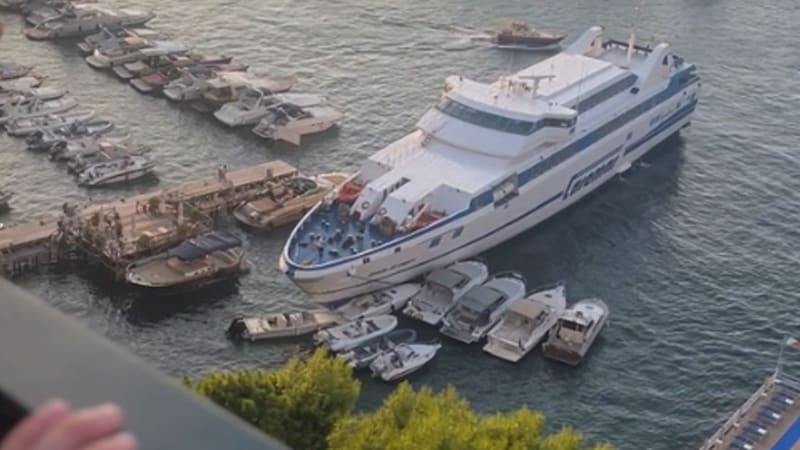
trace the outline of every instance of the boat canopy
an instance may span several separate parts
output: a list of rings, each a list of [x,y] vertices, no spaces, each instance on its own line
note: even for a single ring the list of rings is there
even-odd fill
[[[213,252],[241,246],[241,240],[235,236],[229,233],[220,231],[212,231],[199,236],[183,243],[167,252],[171,256],[175,256],[185,261],[197,259]]]
[[[505,294],[495,289],[485,286],[476,286],[466,293],[461,305],[476,312],[481,312],[489,309],[497,302],[503,298]]]
[[[509,307],[509,311],[511,311],[525,317],[532,319],[536,318],[544,311],[545,307],[541,303],[525,300],[515,302]]]
[[[463,285],[463,283],[467,277],[452,270],[438,270],[432,272],[428,277],[428,281],[432,282],[451,290],[457,289]]]

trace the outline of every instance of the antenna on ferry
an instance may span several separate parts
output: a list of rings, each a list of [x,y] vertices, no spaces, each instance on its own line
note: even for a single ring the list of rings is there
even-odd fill
[[[635,8],[635,16],[631,28],[626,58],[626,67],[630,67],[634,50],[636,37],[636,28],[640,19],[641,15],[641,11],[643,6],[644,0],[640,0],[639,4]]]

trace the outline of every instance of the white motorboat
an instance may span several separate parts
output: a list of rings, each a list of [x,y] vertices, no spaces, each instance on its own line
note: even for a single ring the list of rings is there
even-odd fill
[[[18,92],[23,91],[27,91],[40,86],[42,82],[40,78],[33,76],[27,76],[23,77],[0,81],[0,91]]]
[[[94,110],[83,110],[79,111],[72,111],[58,115],[49,115],[38,117],[11,121],[6,124],[6,128],[9,135],[14,136],[26,136],[38,131],[42,131],[65,127],[69,127],[74,124],[80,124],[91,120],[95,114]]]
[[[44,101],[56,99],[63,97],[68,92],[64,89],[55,87],[41,87],[37,88],[33,88],[16,91],[0,92],[0,107],[4,107],[7,105],[14,103],[16,104],[29,103],[38,99],[39,100]]]
[[[516,362],[520,360],[545,338],[565,311],[566,307],[565,289],[562,284],[556,287],[540,290],[511,304],[508,308],[500,321],[487,335],[487,343],[482,349],[499,358],[512,362]]]
[[[104,152],[108,152],[111,148],[111,154],[117,154],[117,149],[126,148],[126,144],[130,137],[130,134],[116,134],[114,135],[106,135],[71,138],[57,142],[49,151],[51,160],[58,161],[65,161],[69,162],[99,153]],[[135,152],[127,154],[137,154]]]
[[[204,101],[209,102],[218,108],[226,103],[234,101],[238,98],[240,94],[246,90],[258,90],[264,92],[279,93],[287,91],[291,89],[295,82],[295,77],[281,77],[257,76],[246,72],[236,71],[220,73],[218,77],[208,80],[207,88],[202,94]]]
[[[66,37],[84,36],[98,32],[102,26],[136,26],[143,25],[156,16],[152,12],[129,9],[121,9],[117,11],[110,10],[95,4],[80,4],[67,6],[58,16],[48,18],[25,30],[25,35],[29,38],[35,40],[54,39]]]
[[[73,98],[57,98],[59,99],[47,100],[36,99],[26,104],[10,104],[2,110],[0,117],[0,125],[12,121],[32,118],[61,113],[69,110],[77,106],[78,102]]]
[[[179,42],[164,40],[149,40],[136,37],[131,37],[125,39],[120,46],[109,48],[103,48],[95,49],[92,55],[84,58],[88,65],[96,69],[108,69],[139,61],[145,60],[151,57],[172,53],[179,54],[182,52],[188,51],[188,47]]]
[[[58,154],[64,151],[69,143],[76,140],[87,137],[93,137],[105,135],[114,129],[115,125],[111,122],[106,120],[94,120],[89,122],[74,123],[68,126],[51,129],[40,129],[26,137],[26,142],[29,150],[38,151],[50,151],[51,159],[58,159]]]
[[[124,45],[125,39],[130,38],[137,38],[141,40],[151,41],[158,40],[167,40],[171,36],[159,31],[147,28],[102,27],[101,31],[96,34],[88,36],[81,42],[76,45],[84,56],[91,55],[95,49],[109,49],[119,47]]]
[[[202,57],[195,53],[190,53],[190,47],[184,45],[179,43],[172,43],[172,46],[149,49],[142,49],[141,53],[146,56],[142,59],[112,66],[112,71],[117,77],[123,80],[130,80],[141,76],[145,76],[151,74],[161,67],[183,65],[181,64],[191,65],[193,61],[201,61]]]
[[[369,366],[374,376],[379,377],[385,381],[393,381],[401,379],[419,370],[433,359],[442,345],[438,343],[424,344],[419,343],[415,344],[407,344],[403,343],[396,346],[377,357]]]
[[[382,315],[360,319],[320,331],[314,335],[314,340],[317,345],[321,345],[326,347],[333,352],[344,352],[359,346],[372,339],[386,334],[393,330],[397,326],[398,322],[396,317],[389,315]]]
[[[272,109],[268,113],[252,131],[257,135],[266,139],[281,140],[296,145],[300,145],[302,136],[326,131],[335,125],[342,116],[340,112],[330,106],[311,106],[307,107],[290,102]]]
[[[90,166],[100,163],[112,161],[133,156],[142,156],[150,153],[151,148],[143,146],[131,146],[107,140],[101,140],[82,148],[74,150],[69,148],[77,145],[71,143],[67,145],[67,150],[62,155],[62,159],[66,161],[68,169],[71,173],[79,174],[86,170]]]
[[[405,306],[409,299],[420,291],[421,287],[421,283],[406,283],[357,297],[338,307],[332,310],[346,321],[350,321],[361,318],[386,314],[401,310]]]
[[[239,318],[234,319],[226,331],[226,337],[253,342],[259,340],[299,336],[309,334],[337,324],[337,317],[328,310],[319,309],[317,310],[287,313],[278,313],[255,317]]]
[[[225,104],[213,114],[219,121],[229,126],[234,127],[257,124],[260,120],[287,104],[297,104],[303,106],[313,106],[325,103],[326,99],[321,96],[310,94],[277,94],[261,89],[251,89],[247,88],[240,93],[236,101]]]
[[[482,261],[462,261],[447,267],[434,270],[425,277],[425,281],[421,291],[411,298],[403,313],[408,316],[431,325],[438,325],[442,319],[456,304],[465,293],[474,287],[483,284],[489,277],[488,267]]]
[[[79,184],[89,187],[97,187],[128,182],[140,179],[152,173],[156,163],[144,155],[134,155],[96,164],[87,167],[78,177]]]
[[[24,76],[28,74],[32,69],[32,67],[13,63],[0,63],[0,80],[7,80],[19,78]]]
[[[453,309],[443,318],[443,325],[440,330],[442,334],[468,344],[479,341],[503,316],[509,306],[524,297],[526,290],[525,282],[521,275],[510,272],[496,275],[482,285],[472,288],[461,298]]]
[[[395,329],[385,335],[366,342],[360,346],[349,351],[337,355],[342,358],[354,369],[362,369],[368,367],[370,363],[383,353],[402,343],[413,343],[416,339],[416,332],[411,329]]]
[[[196,71],[197,70],[186,69],[180,78],[170,82],[162,88],[162,92],[167,99],[178,102],[191,101],[202,98],[202,94],[208,89],[208,80],[218,77],[223,72],[216,72],[212,70]]]
[[[579,301],[564,312],[551,332],[548,339],[542,346],[543,356],[574,366],[578,365],[583,359],[607,322],[609,311],[607,306],[602,300],[594,298]]]
[[[700,81],[694,65],[677,56],[666,42],[650,47],[606,38],[602,27],[591,27],[562,52],[489,84],[457,76],[447,78],[440,101],[425,113],[412,132],[367,158],[353,177],[339,188],[337,196],[319,205],[298,224],[286,243],[280,259],[281,270],[318,303],[334,302],[379,289],[381,285],[401,283],[458,260],[477,255],[537,225],[575,203],[633,165],[645,153],[689,124],[698,100]],[[314,246],[307,246],[311,235],[326,239],[339,227],[345,235],[363,228],[365,241],[381,243],[316,259]]]

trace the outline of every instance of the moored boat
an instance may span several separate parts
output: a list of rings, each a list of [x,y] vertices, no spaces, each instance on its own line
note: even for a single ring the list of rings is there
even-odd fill
[[[129,157],[145,155],[150,152],[150,148],[142,146],[130,146],[112,139],[94,139],[90,138],[76,142],[67,144],[67,149],[61,154],[59,159],[65,161],[70,172],[76,174],[82,174],[87,168],[100,163],[109,162]]]
[[[416,332],[411,329],[396,329],[384,335],[366,342],[360,346],[349,351],[337,354],[338,356],[345,360],[352,368],[357,369],[367,368],[372,361],[385,352],[402,343],[413,343],[416,339]]]
[[[567,309],[558,320],[549,337],[542,347],[543,356],[574,366],[578,365],[584,358],[606,323],[608,318],[609,312],[607,305],[601,299],[586,299],[578,302]]]
[[[226,336],[230,338],[253,342],[260,340],[281,338],[306,335],[334,325],[338,322],[338,318],[328,310],[319,309],[315,310],[287,313],[277,313],[254,317],[243,317],[234,319],[226,331]]]
[[[130,284],[150,290],[163,292],[193,290],[236,277],[240,273],[244,259],[244,253],[240,239],[230,233],[219,231],[212,231],[193,238],[162,254],[131,264],[126,270],[126,281]]]
[[[402,343],[385,352],[372,361],[369,366],[373,376],[378,377],[385,381],[395,381],[404,378],[417,371],[434,359],[438,351],[441,347],[441,344],[437,343],[424,344],[420,343],[408,344]]]
[[[246,226],[265,231],[269,231],[278,227],[296,222],[309,210],[346,178],[346,175],[338,173],[330,173],[312,177],[299,175],[269,183],[264,191],[253,200],[243,203],[233,210],[233,215],[236,220]]]
[[[566,34],[555,32],[536,30],[531,27],[523,21],[519,20],[513,20],[506,27],[493,35],[492,40],[498,47],[503,48],[534,50],[552,49],[557,48],[559,44],[566,36]]]
[[[94,120],[51,129],[38,129],[33,133],[27,136],[25,140],[29,150],[38,151],[49,151],[52,159],[59,159],[58,154],[66,149],[68,143],[75,140],[87,137],[95,137],[104,135],[113,130],[115,126],[112,122],[105,120]]]
[[[355,348],[372,339],[386,334],[396,328],[398,322],[396,317],[389,315],[382,315],[353,321],[317,332],[314,336],[314,342],[318,345],[323,346],[333,352],[343,352]]]
[[[539,290],[515,302],[510,305],[497,325],[493,327],[487,335],[487,342],[483,350],[499,358],[512,362],[519,361],[544,339],[565,311],[566,305],[565,289],[562,284],[551,288]]]
[[[41,78],[33,76],[26,76],[7,80],[0,80],[0,91],[17,92],[29,90],[40,87],[42,82]]]
[[[280,109],[284,105],[295,103],[304,106],[311,106],[326,103],[326,98],[311,94],[275,94],[268,90],[253,88],[246,88],[238,94],[237,100],[222,105],[214,114],[215,118],[226,125],[233,127],[252,125],[256,124],[273,111]]]
[[[230,72],[220,73],[218,77],[208,80],[205,91],[202,94],[202,103],[210,110],[217,110],[225,104],[236,100],[243,91],[248,90],[259,90],[263,92],[280,93],[290,90],[296,81],[294,77],[286,76],[258,76],[244,72]]]
[[[83,110],[79,111],[72,111],[58,115],[49,115],[25,119],[15,120],[7,123],[6,128],[9,135],[14,136],[26,136],[34,133],[38,131],[42,131],[65,127],[69,127],[74,124],[78,125],[86,122],[92,119],[95,114],[94,110]]]
[[[7,80],[14,79],[22,77],[26,75],[31,71],[32,67],[13,63],[0,63],[0,80]]]
[[[449,337],[468,344],[481,340],[485,335],[502,317],[509,306],[523,297],[526,291],[525,281],[521,275],[512,272],[495,275],[484,284],[472,288],[458,301],[456,305],[442,320],[443,324],[440,332]]]
[[[290,102],[271,109],[252,131],[256,135],[268,139],[285,141],[295,145],[300,145],[302,136],[322,132],[332,128],[341,119],[342,115],[339,111],[329,106],[303,106]]]
[[[0,107],[4,107],[12,103],[20,104],[25,103],[29,103],[38,99],[44,101],[51,100],[63,97],[67,92],[65,89],[53,87],[41,87],[37,88],[33,88],[0,92]]]
[[[85,168],[78,176],[78,180],[79,184],[89,187],[98,187],[131,182],[152,174],[155,167],[155,162],[148,157],[143,155],[131,155],[108,161],[96,163]]]
[[[78,106],[78,102],[73,98],[57,98],[59,99],[47,100],[36,99],[30,102],[23,104],[7,104],[0,112],[0,125],[9,122],[18,120],[34,118],[54,114],[62,113]]]
[[[95,49],[93,53],[85,58],[85,60],[89,66],[99,70],[113,68],[126,64],[144,60],[149,57],[171,52],[178,52],[187,50],[184,44],[177,42],[162,40],[149,40],[136,37],[132,37],[123,39],[119,46],[108,48],[101,48]]]
[[[422,290],[412,297],[403,311],[405,315],[432,325],[438,325],[442,319],[456,304],[464,294],[474,287],[483,284],[489,277],[488,267],[481,261],[461,261],[444,268],[436,269],[426,275]]]
[[[128,28],[116,26],[106,27],[104,25],[99,33],[88,36],[81,42],[77,44],[80,51],[84,56],[89,56],[97,49],[101,49],[116,48],[124,45],[125,39],[130,38],[136,38],[144,41],[165,40],[170,38],[170,36],[161,32],[147,28]]]
[[[113,11],[94,4],[83,4],[79,5],[69,5],[56,16],[48,18],[31,27],[25,29],[25,35],[30,39],[36,40],[55,39],[67,37],[84,36],[98,32],[102,26],[134,26],[143,25],[152,19],[155,15],[150,12],[128,9],[121,9],[117,11]]]
[[[419,292],[421,285],[420,283],[405,283],[400,285],[394,286],[378,291],[357,297],[338,307],[332,310],[346,321],[351,321],[361,318],[391,313],[402,309],[412,296]]]

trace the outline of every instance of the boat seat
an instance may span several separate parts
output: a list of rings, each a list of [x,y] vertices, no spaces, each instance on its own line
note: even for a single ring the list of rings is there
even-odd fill
[[[793,405],[794,403],[794,397],[784,394],[786,393],[780,392],[776,392],[778,393],[773,394],[773,398],[775,398],[783,402],[788,405]]]
[[[750,432],[759,436],[764,436],[767,432],[767,428],[754,421],[750,421],[743,429],[745,432]]]
[[[734,440],[731,444],[732,449],[733,448],[749,450],[753,449],[753,442],[739,435],[734,438]],[[734,446],[738,443],[738,447]]]
[[[775,425],[780,417],[776,417],[773,413],[762,408],[759,412],[758,415],[759,418],[764,421],[771,425]]]

